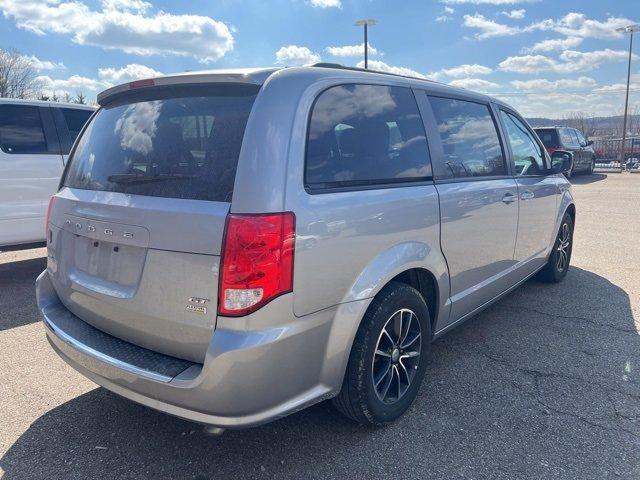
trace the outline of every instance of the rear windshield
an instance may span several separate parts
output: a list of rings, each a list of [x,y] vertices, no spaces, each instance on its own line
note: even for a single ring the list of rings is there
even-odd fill
[[[74,152],[63,185],[73,188],[172,198],[218,201],[231,201],[239,153],[248,117],[258,90],[255,85],[209,85],[155,89],[131,95],[101,108],[84,131]]]
[[[538,129],[535,129],[535,131],[544,145],[544,146],[548,148],[553,147],[558,147],[559,145],[558,137],[556,129],[552,128],[542,128]]]

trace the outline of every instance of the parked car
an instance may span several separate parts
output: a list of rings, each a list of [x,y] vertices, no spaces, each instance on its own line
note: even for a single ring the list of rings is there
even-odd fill
[[[72,144],[83,126],[95,108],[84,105],[0,98],[0,246],[15,245],[45,241],[45,231],[44,226],[46,210],[50,197],[57,191],[66,159]]]
[[[573,154],[574,164],[572,169],[567,174],[568,179],[575,173],[585,173],[592,174],[594,170],[596,161],[596,154],[592,146],[594,141],[587,141],[581,132],[577,129],[566,127],[540,127],[534,129],[550,154],[557,150],[569,151]]]
[[[425,373],[431,342],[536,274],[553,283],[563,280],[569,267],[575,211],[570,185],[562,173],[570,167],[570,154],[558,150],[551,159],[526,121],[511,107],[490,97],[425,80],[321,64],[309,67],[192,73],[145,80],[110,88],[97,97],[101,106],[74,147],[59,190],[50,203],[48,222],[48,265],[37,281],[37,297],[49,341],[62,359],[95,382],[127,398],[162,411],[211,426],[210,431],[261,424],[328,398],[348,417],[364,424],[382,425],[397,418],[412,404]]]

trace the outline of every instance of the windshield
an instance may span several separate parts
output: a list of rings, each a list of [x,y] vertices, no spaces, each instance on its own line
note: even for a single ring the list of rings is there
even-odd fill
[[[65,186],[74,188],[173,198],[221,201],[230,201],[240,149],[247,120],[259,87],[251,85],[209,85],[155,89],[139,93],[101,108],[87,127],[77,145],[64,181]]]

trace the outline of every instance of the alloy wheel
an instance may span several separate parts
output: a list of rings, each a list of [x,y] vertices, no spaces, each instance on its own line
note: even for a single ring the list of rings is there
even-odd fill
[[[408,309],[400,309],[390,316],[386,322],[378,338],[372,364],[372,376],[374,389],[379,400],[386,404],[393,404],[402,398],[413,382],[420,360],[422,341],[421,325],[415,313]]]
[[[560,232],[558,236],[557,247],[556,246],[557,251],[556,266],[559,272],[563,272],[568,266],[569,262],[569,258],[571,238],[571,233],[569,225],[567,223],[563,223]]]

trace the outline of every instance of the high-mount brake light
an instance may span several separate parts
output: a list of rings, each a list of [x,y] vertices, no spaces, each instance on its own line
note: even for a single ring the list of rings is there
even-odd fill
[[[218,307],[218,314],[226,316],[241,316],[255,311],[276,297],[293,290],[293,266],[295,242],[295,216],[291,211],[283,213],[246,215],[232,214],[228,216],[222,252]]]
[[[128,84],[131,89],[145,87],[154,86],[155,84],[154,80],[152,79],[143,79],[139,80],[133,81]]]

